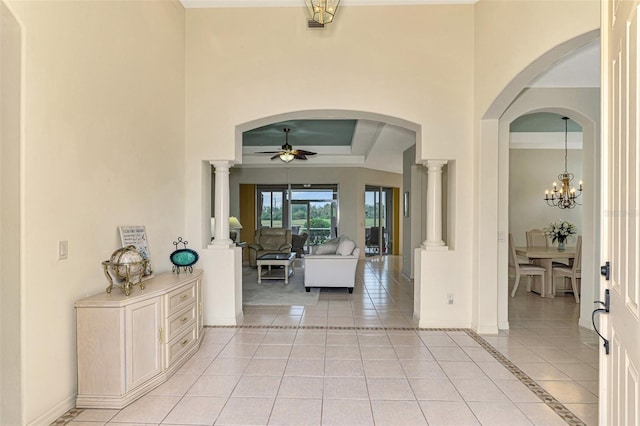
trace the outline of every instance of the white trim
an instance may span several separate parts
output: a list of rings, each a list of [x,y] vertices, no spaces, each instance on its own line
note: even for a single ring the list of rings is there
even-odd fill
[[[276,7],[305,7],[303,0],[273,0],[269,1],[265,0],[180,0],[184,8],[246,8],[251,7],[255,8]],[[339,6],[395,6],[418,5],[466,4],[474,4],[479,0],[342,0]]]
[[[44,413],[35,419],[28,423],[29,426],[34,426],[41,425],[50,424],[56,421],[57,419],[76,406],[76,394],[68,396],[68,397],[56,404]]]
[[[509,149],[564,149],[564,132],[511,132],[509,138]],[[570,132],[567,136],[567,145],[568,149],[582,149],[582,132]]]

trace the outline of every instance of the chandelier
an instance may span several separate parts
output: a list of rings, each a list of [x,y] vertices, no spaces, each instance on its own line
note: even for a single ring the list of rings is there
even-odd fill
[[[565,121],[565,167],[564,172],[557,176],[561,183],[561,187],[559,189],[556,181],[553,182],[553,187],[551,191],[545,189],[545,200],[549,206],[553,206],[562,209],[570,209],[582,204],[578,200],[583,190],[583,184],[580,180],[578,190],[571,185],[574,178],[574,174],[567,171],[567,164],[568,150],[567,145],[568,117],[561,118]]]
[[[333,21],[338,5],[340,0],[304,0],[308,8],[311,15],[311,20],[318,23],[322,25],[330,23]]]

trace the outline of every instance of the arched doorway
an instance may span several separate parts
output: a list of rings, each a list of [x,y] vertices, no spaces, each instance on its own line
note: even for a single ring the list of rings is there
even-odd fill
[[[503,157],[508,154],[508,138],[509,124],[518,116],[523,114],[525,110],[513,114],[509,120],[506,115],[512,105],[523,93],[530,81],[565,55],[598,39],[600,31],[594,30],[560,44],[540,57],[517,75],[500,93],[482,116],[480,123],[480,160],[476,176],[481,176],[478,193],[497,193],[497,204],[485,203],[481,205],[479,213],[482,222],[487,224],[479,234],[477,247],[490,248],[489,252],[479,257],[477,285],[478,293],[475,317],[480,318],[495,318],[498,328],[508,328],[507,311],[507,293],[506,289],[508,282],[507,268],[508,202],[508,180],[503,178],[508,175],[508,164]],[[576,120],[585,129],[589,126],[595,138],[599,128],[588,118],[590,114],[583,114],[582,122],[576,116]],[[549,112],[573,111],[572,107],[552,105],[540,102],[538,109],[547,108]],[[596,205],[595,201],[589,208],[593,213],[590,224],[585,225],[595,230],[597,219],[595,215]],[[486,265],[497,265],[496,269]],[[528,111],[535,110],[531,106]]]

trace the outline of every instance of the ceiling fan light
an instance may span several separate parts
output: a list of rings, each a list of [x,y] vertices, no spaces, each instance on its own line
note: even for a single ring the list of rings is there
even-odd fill
[[[291,161],[295,158],[293,154],[289,152],[285,152],[285,153],[280,154],[280,159],[285,162],[289,162]]]

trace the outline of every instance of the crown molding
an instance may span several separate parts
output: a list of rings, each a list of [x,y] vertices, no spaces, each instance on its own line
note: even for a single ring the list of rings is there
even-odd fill
[[[184,8],[241,8],[250,7],[254,8],[267,7],[305,7],[304,0],[202,0],[180,0]],[[479,0],[341,0],[340,6],[386,6],[419,5],[435,5],[458,4],[474,4]]]

